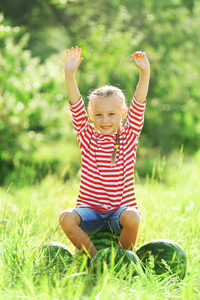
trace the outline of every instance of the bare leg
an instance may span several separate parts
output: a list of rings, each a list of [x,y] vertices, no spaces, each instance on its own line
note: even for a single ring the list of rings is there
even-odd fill
[[[121,213],[119,221],[120,221],[120,225],[123,227],[119,240],[119,247],[130,250],[133,250],[134,245],[135,245],[139,229],[140,220],[140,216],[137,210],[133,208],[129,207],[131,208],[128,208]]]
[[[87,234],[80,228],[81,219],[79,215],[72,209],[68,209],[62,212],[61,212],[59,220],[62,228],[64,232],[76,248],[82,252],[83,254],[88,253],[92,258],[97,252],[97,251]]]

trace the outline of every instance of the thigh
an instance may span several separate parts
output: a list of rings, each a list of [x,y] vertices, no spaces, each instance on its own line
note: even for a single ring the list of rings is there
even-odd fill
[[[74,208],[74,212],[75,212],[79,215],[81,219],[80,226],[81,229],[88,234],[93,234],[97,232],[102,230],[104,226],[104,224],[103,220],[99,217],[99,213],[96,211],[92,209],[88,208]]]

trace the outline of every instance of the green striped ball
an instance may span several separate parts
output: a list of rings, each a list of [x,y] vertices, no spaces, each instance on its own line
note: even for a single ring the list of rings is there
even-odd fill
[[[94,274],[99,275],[106,271],[112,272],[124,278],[128,276],[134,277],[142,273],[143,273],[142,265],[139,258],[138,257],[134,252],[117,247],[107,247],[109,248],[102,249],[98,251],[96,255],[92,258],[90,265],[90,271]]]
[[[64,244],[57,242],[51,242],[49,243],[45,243],[39,250],[39,255],[41,263],[44,265],[44,268],[49,268],[56,267],[59,271],[64,272],[66,268],[66,266],[70,265],[73,259],[73,256],[69,248]]]
[[[101,231],[103,232],[99,232],[89,236],[94,245],[97,250],[98,251],[105,248],[112,247],[110,246],[117,247],[118,245],[119,235],[116,234],[111,232],[105,231]]]
[[[136,252],[137,255],[140,259],[143,264],[147,269],[147,270],[151,270],[153,274],[162,276],[169,275],[175,276],[181,279],[185,278],[186,272],[186,265],[187,261],[185,252],[179,244],[171,240],[167,239],[158,239],[149,242],[141,246]]]

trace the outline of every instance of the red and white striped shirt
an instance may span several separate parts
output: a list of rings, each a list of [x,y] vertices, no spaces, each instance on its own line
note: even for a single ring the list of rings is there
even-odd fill
[[[134,188],[134,166],[136,159],[136,151],[138,143],[138,139],[143,126],[144,118],[144,114],[146,103],[139,103],[134,96],[130,109],[127,121],[125,125],[120,131],[120,145],[117,151],[116,158],[116,162],[114,166],[111,165],[111,155],[114,149],[116,133],[105,135],[98,131],[89,120],[82,98],[74,105],[70,105],[73,125],[77,135],[79,144],[81,151],[82,164],[81,173],[81,179],[79,193],[77,200],[76,207],[86,207],[91,208],[97,211],[105,213],[113,211],[123,206],[138,208]]]

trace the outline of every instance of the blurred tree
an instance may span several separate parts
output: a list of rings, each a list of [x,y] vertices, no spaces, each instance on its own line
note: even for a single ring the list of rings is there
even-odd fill
[[[45,64],[40,65],[38,59],[31,57],[31,52],[25,49],[29,36],[25,35],[21,38],[19,38],[21,28],[4,25],[3,18],[1,15],[0,32],[0,46],[1,50],[0,57],[0,183],[2,183],[7,175],[15,168],[18,168],[22,162],[28,164],[32,165],[32,153],[37,150],[38,145],[42,141],[55,140],[60,138],[68,130],[67,121],[65,125],[66,129],[63,133],[63,124],[64,114],[61,113],[63,109],[63,105],[62,101],[64,97],[63,93],[64,89],[63,78],[60,77],[60,65],[57,64],[58,58],[47,60]]]
[[[64,53],[65,49],[78,44],[81,48],[85,59],[77,73],[77,77],[80,90],[85,100],[89,90],[103,84],[109,83],[120,87],[125,91],[128,103],[130,102],[138,80],[138,71],[134,66],[131,57],[132,52],[139,50],[146,51],[151,61],[151,79],[144,127],[140,142],[139,155],[140,149],[159,148],[162,153],[167,153],[183,144],[185,152],[192,153],[199,149],[200,143],[200,118],[199,114],[200,104],[199,76],[200,62],[198,58],[200,54],[200,38],[198,33],[200,25],[200,2],[196,0],[183,0],[155,1],[143,0],[138,1],[126,0],[101,1],[77,0],[14,0],[0,0],[0,10],[5,14],[4,27],[0,31],[1,36],[0,41],[2,50],[4,54],[0,74],[2,79],[1,88],[3,92],[1,99],[10,99],[8,114],[16,119],[16,112],[12,111],[14,105],[19,102],[18,106],[21,111],[17,116],[18,120],[27,119],[31,129],[30,131],[41,132],[54,127],[54,132],[56,132],[54,121],[47,121],[45,117],[52,101],[50,94],[63,93],[63,88],[57,80],[63,81],[62,71],[56,72],[58,66],[63,61],[53,60],[53,53]],[[22,108],[24,104],[43,97],[46,101],[30,111]],[[20,88],[26,83],[31,86],[39,79],[40,83],[38,87],[28,90]],[[30,76],[28,64],[29,60],[33,66],[33,75]],[[12,28],[10,37],[8,27],[19,29],[17,35]],[[11,143],[9,147],[15,149],[16,143],[10,138]],[[8,133],[7,127],[2,127],[2,134]],[[58,112],[60,108],[56,105],[53,109]],[[49,74],[46,66],[51,65]],[[41,60],[35,59],[31,56],[38,56]],[[14,49],[19,49],[14,57]],[[19,67],[12,69],[17,63]],[[29,38],[24,34],[29,32]],[[22,42],[26,36],[26,42]],[[52,74],[54,68],[56,74]],[[14,134],[12,129],[10,135]]]

